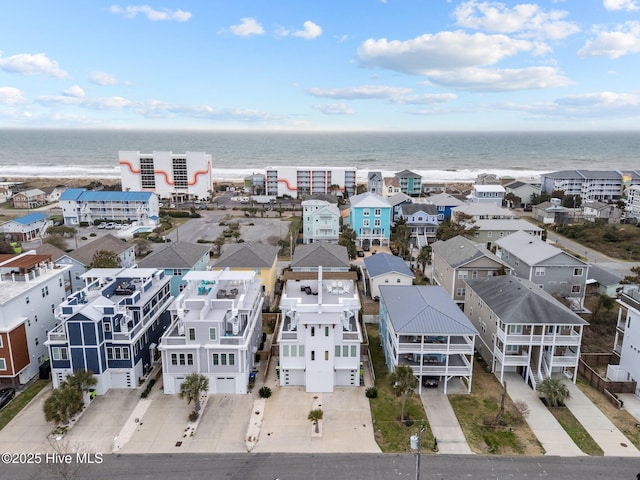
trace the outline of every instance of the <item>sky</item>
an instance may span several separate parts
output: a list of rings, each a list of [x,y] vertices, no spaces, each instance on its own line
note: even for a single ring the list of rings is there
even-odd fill
[[[151,0],[147,3],[115,3],[96,0],[20,0],[0,5],[0,127],[317,131],[475,131],[640,130],[640,0],[541,0],[533,2],[464,0]]]

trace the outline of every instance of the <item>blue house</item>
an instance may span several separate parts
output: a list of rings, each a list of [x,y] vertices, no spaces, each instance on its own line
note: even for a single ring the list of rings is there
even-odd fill
[[[452,211],[453,208],[465,205],[465,202],[447,193],[440,193],[429,196],[425,199],[427,203],[435,205],[437,210],[439,223],[451,217]]]
[[[368,192],[350,197],[350,206],[349,216],[350,224],[355,233],[357,245],[365,247],[368,246],[388,246],[390,237],[391,213],[392,208],[388,201],[383,197]]]
[[[206,271],[210,255],[211,247],[204,245],[194,244],[183,242],[171,242],[158,247],[151,253],[137,263],[139,268],[159,268],[164,270],[166,275],[171,277],[171,295],[177,297],[187,284],[183,277],[190,271]]]
[[[49,350],[54,388],[58,388],[68,375],[79,369],[91,370],[97,379],[96,392],[99,396],[114,388],[135,389],[159,357],[157,347],[160,337],[170,324],[171,316],[167,310],[172,300],[170,293],[170,279],[163,270],[129,268],[125,269],[93,269],[84,274],[89,280],[86,288],[69,296],[57,309],[56,314],[61,323],[48,333],[47,346]]]

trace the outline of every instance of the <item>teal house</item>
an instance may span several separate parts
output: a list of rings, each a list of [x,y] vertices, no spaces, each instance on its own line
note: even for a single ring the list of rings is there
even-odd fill
[[[404,170],[395,174],[395,175],[399,182],[401,192],[407,195],[414,197],[420,196],[422,192],[422,177],[415,173],[408,170]]]
[[[354,231],[356,236],[356,244],[361,247],[382,246],[389,246],[391,223],[391,214],[392,208],[390,204],[384,197],[368,192],[350,197],[350,205],[349,218],[350,224]]]

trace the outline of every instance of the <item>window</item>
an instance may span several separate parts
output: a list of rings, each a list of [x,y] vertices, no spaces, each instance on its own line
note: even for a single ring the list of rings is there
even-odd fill
[[[103,328],[104,332],[111,332],[111,324],[109,321],[105,320],[104,322],[103,320]]]
[[[329,335],[329,327],[327,326],[325,326],[325,336],[328,337]]]
[[[129,355],[130,353],[128,347],[123,347],[122,350],[122,356],[124,360],[129,360]]]
[[[221,365],[227,365],[227,354],[220,354]]]
[[[399,277],[397,280],[397,283],[401,283],[401,279]]]
[[[52,347],[52,354],[53,360],[68,360],[68,351],[66,347]],[[107,348],[107,352],[108,358],[111,358],[112,353],[111,352],[111,348]]]
[[[185,354],[181,353],[180,355],[179,353],[179,364],[182,365],[186,365],[186,359]]]
[[[172,353],[171,356],[171,365],[176,366],[178,364],[177,355],[178,354]]]
[[[30,302],[30,300],[28,296],[25,298],[26,305],[27,304],[31,303]]]
[[[363,222],[363,227],[369,227],[370,225],[370,221],[368,219],[364,219]]]
[[[370,214],[370,209],[366,208],[364,209],[363,210],[363,216],[369,216]]]
[[[215,366],[219,365],[219,355],[220,354],[214,353],[212,355],[212,364]]]
[[[374,222],[374,226],[376,227],[380,227],[381,225],[381,220],[379,219],[375,219]]]
[[[461,279],[467,279],[468,277],[468,272],[466,271],[460,270],[462,271],[458,271],[458,278]]]
[[[522,334],[522,325],[510,325],[509,328],[509,333],[512,334]]]
[[[341,348],[343,348],[342,352],[342,356],[344,357],[348,357],[349,355],[349,346],[345,345]]]
[[[535,270],[535,276],[544,276],[545,274],[545,267],[536,267]]]
[[[572,285],[571,292],[572,293],[580,293],[581,291],[581,285]]]
[[[327,349],[325,352],[325,361],[328,361],[329,359],[329,352]]]
[[[290,353],[292,357],[296,357],[297,355],[297,345],[291,345]]]
[[[0,337],[0,348],[4,347],[3,346],[3,340],[1,335]]]
[[[304,345],[300,345],[298,349],[298,353],[300,357],[304,357],[305,354]]]
[[[351,348],[351,357],[356,357],[357,352],[356,348],[358,348],[354,345],[353,345],[349,348]]]
[[[122,359],[122,353],[120,348],[114,348],[114,357],[117,361],[118,360]]]
[[[284,357],[288,357],[290,354],[289,355],[289,350],[290,346],[288,345],[284,345],[283,348],[283,355]]]
[[[311,329],[311,336],[315,336],[315,326],[312,326]]]
[[[334,353],[335,357],[340,357],[341,347],[338,345],[335,346],[335,351]]]
[[[315,361],[315,351],[311,351],[311,361]]]
[[[492,237],[492,233],[493,232],[489,231],[487,233],[487,238],[491,238]]]
[[[189,328],[188,331],[189,340],[191,341],[195,341],[196,333],[195,328]]]
[[[235,366],[235,354],[231,353],[229,355],[229,365],[233,366],[234,364]]]
[[[519,351],[519,347],[518,345],[508,344],[510,345],[506,345],[506,352],[509,353],[518,353]]]
[[[4,358],[0,358],[0,371],[7,370],[6,365],[6,360]]]
[[[38,337],[35,337],[35,345],[37,346],[39,345],[39,341]]]
[[[463,288],[457,288],[456,291],[456,295],[459,296],[464,296],[466,292],[466,288],[462,287]]]
[[[178,276],[178,277],[182,276],[182,270],[180,269],[173,269],[173,276]]]
[[[194,361],[193,354],[189,353],[188,355],[187,353],[187,365],[193,365],[194,363]]]
[[[209,329],[209,337],[210,341],[214,341],[217,339],[217,335],[216,328],[212,327],[210,328]]]
[[[381,216],[381,209],[377,208],[374,211],[374,216]]]
[[[582,276],[583,274],[583,268],[574,268],[573,276]]]

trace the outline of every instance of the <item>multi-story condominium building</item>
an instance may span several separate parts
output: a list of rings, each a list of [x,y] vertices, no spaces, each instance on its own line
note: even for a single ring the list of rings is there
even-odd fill
[[[164,270],[166,275],[171,278],[171,295],[175,297],[187,286],[187,282],[183,278],[189,271],[203,271],[207,270],[210,254],[211,247],[206,245],[186,243],[187,242],[168,242],[170,243],[158,245],[153,251],[138,262],[138,267],[143,268],[159,268]]]
[[[388,246],[390,237],[391,207],[388,201],[383,197],[366,192],[361,194],[350,197],[349,222],[356,235],[356,243],[360,246]]]
[[[395,175],[399,182],[401,192],[407,195],[412,196],[420,196],[422,192],[422,176],[408,170],[404,170],[395,174]]]
[[[134,389],[151,369],[158,356],[157,346],[161,335],[170,323],[171,317],[167,310],[172,300],[170,293],[170,280],[162,270],[154,269],[127,268],[123,269],[92,269],[83,276],[87,279],[87,287],[69,296],[56,310],[56,314],[61,323],[49,332],[47,343],[51,363],[54,388],[58,388],[68,375],[79,369],[91,370],[97,380],[96,393],[101,396],[111,389]]]
[[[154,193],[161,198],[179,201],[210,198],[213,187],[212,164],[211,155],[204,152],[187,152],[183,154],[177,154],[165,151],[156,151],[150,154],[144,154],[137,151],[120,151],[119,156],[119,161],[121,172],[122,191],[142,191]]]
[[[627,218],[640,218],[640,185],[631,185],[628,190],[628,196],[626,204],[626,214]]]
[[[86,286],[86,282],[82,276],[90,267],[97,252],[101,251],[105,251],[114,253],[120,263],[120,267],[125,268],[133,267],[135,264],[135,245],[121,240],[110,234],[106,234],[97,238],[91,242],[80,247],[68,253],[65,252],[60,258],[56,259],[56,263],[70,266],[69,276],[72,291],[77,291],[82,289]]]
[[[262,338],[262,286],[254,271],[234,272],[226,269],[221,271],[191,271],[184,276],[187,285],[171,305],[172,323],[163,336],[159,347],[162,357],[164,393],[175,394],[180,392],[180,386],[188,374],[196,372],[209,378],[209,394],[231,393],[246,394],[250,375],[256,362],[255,356]]]
[[[378,171],[373,171],[368,173],[367,191],[376,195],[383,195],[383,189],[384,185],[383,176],[382,172]]]
[[[360,306],[359,295],[354,281],[346,280],[324,280],[321,267],[316,279],[302,281],[290,280],[286,282],[280,302],[283,320],[278,334],[279,362],[280,369],[279,380],[281,386],[304,386],[307,392],[333,392],[336,386],[359,386],[361,357],[360,346],[363,338],[358,316]]]
[[[364,258],[367,274],[369,281],[370,296],[375,299],[380,299],[380,287],[384,285],[403,285],[408,286],[412,285],[415,278],[414,274],[403,259],[397,256],[382,252]]]
[[[5,239],[11,241],[29,242],[35,239],[44,237],[47,229],[53,222],[44,214],[39,212],[36,212],[10,220],[3,224],[3,230],[5,235]]]
[[[295,198],[303,198],[316,193],[337,193],[344,192],[350,196],[356,193],[356,167],[311,167],[279,166],[266,168],[266,195],[279,196],[288,195]]]
[[[467,197],[469,203],[487,203],[494,204],[499,207],[502,205],[503,200],[505,193],[505,189],[502,185],[486,184],[481,185],[477,184],[474,185],[470,195]]]
[[[14,208],[22,209],[26,209],[37,208],[42,206],[46,204],[46,198],[47,196],[45,192],[41,190],[36,188],[37,189],[31,189],[15,193],[12,197]]]
[[[550,194],[554,191],[559,190],[564,191],[565,195],[578,195],[584,200],[615,201],[627,194],[627,189],[634,185],[640,185],[640,173],[636,170],[625,172],[614,170],[597,171],[591,170],[568,170],[548,173],[541,176],[541,191]]]
[[[301,203],[303,211],[303,244],[318,242],[337,243],[339,238],[340,228],[340,211],[336,205],[324,200],[306,200]]]
[[[495,241],[516,232],[522,231],[541,239],[544,230],[528,221],[519,219],[488,219],[484,220],[477,220],[468,226],[474,227],[473,240],[477,243],[485,245],[487,249],[491,249]]]
[[[542,380],[556,373],[563,373],[575,383],[577,376],[583,327],[588,323],[531,281],[511,276],[495,276],[486,279],[468,280],[465,299],[466,307],[465,313],[480,333],[477,349],[490,366],[500,383],[504,383],[504,373],[517,372],[535,390]]]
[[[17,387],[28,382],[39,373],[39,367],[48,357],[45,343],[48,332],[56,326],[55,307],[65,298],[65,278],[68,267],[53,265],[50,255],[40,255],[33,251],[20,254],[0,254],[0,387],[10,386]]]
[[[273,296],[278,271],[277,266],[278,253],[279,247],[261,243],[257,243],[247,242],[236,244],[228,245],[224,252],[213,265],[213,269],[222,270],[228,268],[233,271],[254,271],[261,282],[263,286],[263,291],[267,297],[272,298]]]
[[[417,377],[421,380],[419,390],[421,390],[423,381],[430,377],[439,377],[446,395],[449,381],[455,378],[462,379],[471,393],[474,344],[478,333],[473,326],[443,288],[438,286],[384,286],[380,287],[381,292],[379,318],[380,337],[387,367],[392,372],[397,365],[410,365]]]
[[[448,240],[435,242],[432,246],[432,282],[437,285],[442,286],[463,311],[466,289],[466,280],[487,278],[496,275],[509,275],[512,269],[503,261],[484,247],[462,236],[457,236]]]
[[[438,221],[441,222],[451,217],[452,213],[452,209],[465,205],[465,202],[447,193],[437,193],[425,198],[417,199],[416,200],[424,201],[426,203],[432,204],[436,206],[438,217]]]
[[[75,189],[67,189],[60,197],[59,204],[61,208],[65,225],[78,225],[82,223],[94,224],[99,221],[114,221],[130,223],[134,221],[141,225],[155,224],[159,217],[159,203],[157,195],[151,192],[117,191],[90,191],[80,188]]]
[[[436,238],[436,233],[439,223],[436,205],[420,203],[418,204],[403,204],[399,206],[399,217],[404,219],[411,239],[417,248],[421,247],[434,242]]]
[[[513,268],[513,275],[536,283],[548,293],[554,295],[559,295],[571,303],[572,310],[582,310],[589,264],[559,249],[548,244],[542,240],[525,232],[519,231],[496,241],[496,255]]]
[[[496,205],[492,203],[471,203],[451,208],[451,221],[458,222],[464,219],[469,218],[474,221],[488,219],[513,219],[517,218],[516,214],[509,210]]]
[[[613,351],[619,358],[619,365],[609,365],[607,371],[607,378],[616,381],[637,381],[635,394],[640,396],[640,344],[640,290],[636,288],[623,293],[617,301],[620,306],[617,323]]]

